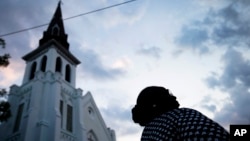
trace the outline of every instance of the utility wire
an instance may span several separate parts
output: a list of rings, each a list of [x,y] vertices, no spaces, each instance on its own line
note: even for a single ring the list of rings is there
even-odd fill
[[[62,19],[65,20],[63,21],[67,20],[82,16],[90,14],[97,12],[98,12],[108,9],[122,5],[130,3],[135,1],[137,0],[130,0],[120,3],[105,7],[91,11],[77,15]],[[47,24],[43,24],[36,26],[24,29],[23,29],[16,31],[0,35],[0,37],[8,36],[14,34],[15,34],[26,31],[41,27],[48,25],[50,23],[45,23]]]

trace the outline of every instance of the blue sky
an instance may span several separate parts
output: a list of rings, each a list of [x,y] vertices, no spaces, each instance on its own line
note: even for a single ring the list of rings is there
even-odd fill
[[[70,51],[82,62],[77,68],[77,88],[82,88],[84,92],[91,91],[107,125],[116,130],[117,141],[134,140],[139,140],[142,128],[132,122],[130,111],[136,101],[138,93],[148,85],[159,85],[170,89],[179,101],[182,107],[188,107],[196,109],[218,122],[228,129],[230,124],[250,124],[250,118],[250,73],[250,59],[249,55],[250,35],[250,19],[248,15],[250,11],[250,2],[246,0],[237,1],[229,0],[187,0],[183,1],[159,0],[138,0],[128,4],[103,11],[64,21],[65,30],[68,35],[68,40],[70,44]],[[41,1],[26,0],[25,2],[20,0],[0,0],[0,35],[46,23],[50,22],[58,1],[45,0]],[[0,69],[0,88],[7,87],[15,83],[21,85],[25,64],[21,57],[36,48],[43,32],[47,26],[28,31],[3,37],[8,47],[0,52],[7,52],[12,55],[10,67]],[[64,19],[65,18],[121,2],[124,0],[69,0],[63,2],[62,9]]]

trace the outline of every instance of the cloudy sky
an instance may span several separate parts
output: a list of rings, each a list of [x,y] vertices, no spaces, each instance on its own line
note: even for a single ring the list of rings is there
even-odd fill
[[[84,92],[91,91],[105,121],[108,126],[115,129],[118,141],[139,140],[142,129],[139,125],[133,124],[130,111],[136,101],[138,93],[147,86],[158,85],[168,88],[176,96],[182,107],[188,107],[196,109],[213,119],[228,129],[230,124],[250,124],[250,57],[249,53],[250,39],[250,0],[244,0],[160,0],[136,0],[136,1],[111,9],[82,16],[65,21],[64,24],[70,46],[70,51],[82,62],[77,68],[77,88],[82,88]],[[48,23],[51,19],[57,5],[58,0],[45,0],[41,1],[27,0],[0,0],[0,35],[39,25]],[[1,49],[0,53],[11,53],[11,64],[6,68],[0,68],[0,88],[7,88],[13,84],[21,85],[24,72],[25,63],[21,57],[38,47],[38,43],[46,26],[27,31],[2,37],[6,42],[6,49]],[[66,18],[122,2],[125,0],[64,0],[62,7],[63,17]]]

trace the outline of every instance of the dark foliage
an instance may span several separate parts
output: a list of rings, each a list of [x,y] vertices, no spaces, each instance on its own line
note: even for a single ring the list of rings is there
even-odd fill
[[[5,97],[7,95],[7,91],[4,89],[0,89],[0,97]]]
[[[2,122],[6,121],[11,117],[11,113],[10,106],[9,102],[5,101],[1,101],[0,104],[0,122]]]
[[[9,65],[9,61],[10,55],[8,54],[3,54],[5,55],[1,55],[0,58],[0,67],[7,67]],[[4,40],[1,38],[0,39],[0,46],[2,46],[2,48],[5,48],[5,44],[6,45]]]
[[[5,101],[0,99],[1,100],[0,103],[0,122],[2,122],[6,121],[11,117],[11,113],[10,106],[9,102]],[[7,67],[9,65],[9,61],[10,55],[8,54],[3,54],[5,55],[0,56],[0,67]],[[4,89],[0,89],[0,98],[5,99],[7,95],[7,91]],[[1,37],[0,40],[0,46],[2,46],[2,48],[5,48],[5,42]]]
[[[4,49],[5,47],[5,42],[1,37],[0,39],[0,44]]]
[[[9,54],[5,54],[2,56],[0,56],[0,67],[7,67],[9,65],[9,61],[10,55]]]

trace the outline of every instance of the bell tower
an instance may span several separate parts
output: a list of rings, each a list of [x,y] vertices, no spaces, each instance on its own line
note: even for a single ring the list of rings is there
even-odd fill
[[[116,141],[114,130],[107,127],[100,113],[90,92],[83,94],[83,90],[79,88],[75,88],[76,80],[76,68],[81,62],[70,52],[69,47],[70,46],[67,40],[67,35],[65,32],[62,15],[60,2],[59,2],[53,17],[39,42],[39,46],[34,50],[24,56],[23,59],[26,63],[25,72],[21,86],[13,85],[11,86],[8,100],[11,105],[12,117],[6,122],[0,124],[0,140],[3,141],[94,141]]]
[[[56,72],[60,73],[67,82],[74,87],[75,86],[76,66],[81,63],[80,62],[77,58],[73,56],[69,50],[69,44],[67,40],[67,35],[65,32],[64,27],[61,10],[60,3],[59,1],[57,8],[51,21],[46,31],[44,31],[42,39],[40,39],[39,43],[39,47],[26,55],[23,58],[26,62],[27,63],[25,71],[24,79],[23,80],[23,84],[28,82],[34,78],[35,74],[35,72],[39,71],[46,72]]]

